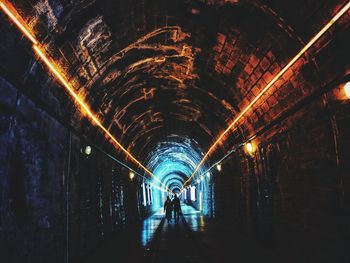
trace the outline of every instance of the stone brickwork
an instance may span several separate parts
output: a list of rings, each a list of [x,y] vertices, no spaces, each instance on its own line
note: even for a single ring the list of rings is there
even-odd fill
[[[170,135],[196,140],[201,157],[230,124],[299,51],[345,4],[347,0],[327,1],[312,0],[304,1],[169,0],[136,1],[122,0],[79,0],[75,1],[55,0],[13,0],[13,4],[46,52],[55,62],[74,88],[106,127],[139,161],[144,162],[159,142],[168,140]],[[349,78],[350,15],[348,11],[309,49],[297,60],[231,129],[208,159],[208,167],[237,146],[236,151],[223,161],[220,173],[214,168],[210,177],[200,182],[198,176],[190,184],[197,184],[196,201],[188,203],[219,220],[276,252],[285,254],[292,262],[348,262],[350,238],[349,228],[350,154],[350,107],[341,88]],[[0,256],[7,261],[62,262],[77,261],[89,251],[120,231],[126,225],[134,226],[152,212],[152,206],[142,206],[142,179],[129,180],[127,168],[122,169],[104,153],[112,153],[138,171],[143,171],[119,152],[89,120],[36,56],[27,40],[2,12],[0,18]],[[253,136],[254,154],[249,154],[240,145]],[[89,142],[94,142],[92,154],[88,156],[80,151]],[[184,180],[191,174],[180,174]]]
[[[285,255],[295,261],[304,262],[317,260],[327,262],[345,262],[349,256],[347,246],[350,236],[348,219],[350,215],[347,203],[349,198],[350,188],[348,175],[350,171],[347,159],[349,155],[349,138],[345,134],[349,131],[350,112],[349,101],[342,99],[333,91],[315,100],[260,136],[253,140],[256,148],[254,156],[250,156],[245,149],[241,149],[223,163],[223,172],[215,174],[216,187],[223,200],[216,199],[217,215],[221,214],[231,222],[237,224],[237,228],[268,247]],[[236,196],[232,199],[224,197],[228,195]],[[226,209],[228,201],[230,209]]]
[[[90,156],[83,154],[82,150],[86,143],[41,109],[5,80],[1,77],[0,82],[1,99],[0,104],[0,138],[1,142],[0,185],[1,192],[0,207],[0,236],[1,258],[5,262],[17,262],[21,261],[40,262],[58,262],[75,261],[108,238],[114,235],[129,223],[137,223],[139,219],[137,207],[135,190],[131,187],[127,176],[128,172],[100,151],[94,147]]]

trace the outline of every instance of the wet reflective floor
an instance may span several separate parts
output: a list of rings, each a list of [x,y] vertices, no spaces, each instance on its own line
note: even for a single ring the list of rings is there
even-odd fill
[[[161,210],[144,220],[140,228],[125,232],[92,253],[85,262],[146,262],[159,263],[168,262],[170,263],[217,262],[287,262],[280,259],[270,251],[254,242],[246,239],[238,234],[226,224],[221,224],[212,219],[205,218],[201,213],[190,206],[182,205],[182,215],[178,224],[174,222],[168,223],[164,218],[164,214]]]
[[[154,234],[151,242],[147,244],[146,248],[149,252],[149,262],[211,262],[203,253],[202,248],[198,246],[198,242],[194,239],[193,232],[202,231],[204,230],[204,219],[200,212],[189,206],[182,205],[182,211],[183,215],[180,219],[180,222],[177,224],[173,221],[169,223],[163,220],[158,229]]]
[[[141,243],[144,248],[148,247],[154,236],[157,229],[159,228],[162,221],[164,217],[164,212],[163,214],[162,209],[161,209],[153,215],[143,221],[141,231]]]

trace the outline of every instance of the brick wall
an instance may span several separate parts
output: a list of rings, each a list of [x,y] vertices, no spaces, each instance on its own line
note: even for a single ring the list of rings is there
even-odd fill
[[[349,100],[344,100],[341,95],[341,85],[305,106],[252,141],[256,148],[253,156],[249,155],[245,149],[241,148],[223,163],[223,171],[215,175],[216,187],[218,191],[216,200],[217,216],[225,216],[241,230],[265,246],[285,255],[289,262],[346,262],[349,257],[348,248],[350,239],[349,224],[349,211],[347,203],[350,191],[349,176],[349,142],[348,133],[350,126],[350,105]],[[226,197],[230,195],[232,199]]]
[[[1,261],[6,262],[34,261],[39,262],[63,262],[76,260],[107,239],[117,234],[126,224],[138,222],[140,218],[137,208],[136,193],[136,187],[129,183],[127,170],[121,168],[112,160],[96,148],[93,147],[91,155],[87,156],[80,151],[87,143],[73,133],[21,93],[11,84],[0,77],[0,93],[2,94],[0,104],[0,139],[1,143],[0,154],[0,212],[0,235]]]

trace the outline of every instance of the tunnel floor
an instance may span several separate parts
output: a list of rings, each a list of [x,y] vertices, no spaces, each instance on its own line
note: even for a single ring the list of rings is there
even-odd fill
[[[209,218],[204,217],[201,213],[192,207],[187,205],[182,205],[182,215],[178,224],[173,223],[167,223],[161,210],[143,221],[141,226],[124,232],[114,239],[112,239],[102,247],[98,248],[87,257],[85,263],[100,262],[176,262],[254,262],[259,259],[259,262],[287,262],[286,258],[282,259],[271,251],[255,242],[247,239],[232,229],[229,225],[221,223]]]

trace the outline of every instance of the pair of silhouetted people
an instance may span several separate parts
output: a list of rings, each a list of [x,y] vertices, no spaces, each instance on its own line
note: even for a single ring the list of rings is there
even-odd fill
[[[171,221],[172,215],[172,211],[174,211],[174,215],[175,223],[178,223],[179,221],[179,216],[181,211],[181,207],[179,198],[178,198],[176,194],[173,200],[171,200],[169,196],[167,198],[164,204],[164,210],[166,214],[166,218],[169,224]]]

